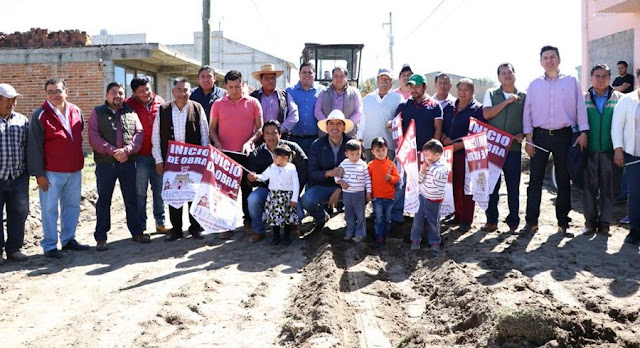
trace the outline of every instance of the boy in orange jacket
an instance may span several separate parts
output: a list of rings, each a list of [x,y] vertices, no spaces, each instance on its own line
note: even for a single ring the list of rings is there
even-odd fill
[[[393,200],[395,193],[395,185],[399,179],[399,173],[394,163],[387,157],[387,144],[384,138],[378,137],[373,139],[371,146],[371,151],[375,158],[368,164],[369,173],[371,180],[373,201],[374,219],[374,227],[376,238],[375,243],[375,247],[379,248],[383,246],[390,230],[391,211],[393,204]]]

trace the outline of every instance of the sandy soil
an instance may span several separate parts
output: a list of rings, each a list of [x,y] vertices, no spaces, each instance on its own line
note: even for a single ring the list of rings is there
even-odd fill
[[[389,239],[383,250],[373,250],[368,243],[342,242],[344,223],[342,214],[335,215],[322,233],[307,235],[289,247],[272,247],[266,241],[253,245],[239,228],[234,239],[225,242],[210,234],[200,241],[188,238],[167,244],[156,234],[151,244],[141,245],[130,241],[121,204],[114,205],[108,252],[66,252],[62,260],[45,259],[38,244],[41,237],[38,204],[33,201],[24,250],[31,257],[24,263],[7,262],[1,267],[0,293],[5,305],[0,314],[1,347],[272,347],[445,347],[449,346],[532,347],[581,346],[640,347],[639,248],[623,244],[626,226],[613,226],[611,238],[601,236],[562,238],[555,229],[554,193],[544,190],[540,232],[534,235],[511,235],[504,224],[493,234],[477,230],[485,221],[483,212],[477,211],[472,231],[465,233],[443,226],[443,251],[435,254],[425,249],[410,253],[406,240],[411,218]],[[88,190],[83,195],[81,220],[76,239],[94,246],[95,192]],[[581,191],[574,189],[572,218],[575,233],[583,226]],[[520,216],[524,217],[528,176],[523,172]],[[616,207],[616,222],[624,213],[624,207]],[[500,216],[506,216],[506,191]],[[311,227],[308,222],[302,229],[304,235]]]

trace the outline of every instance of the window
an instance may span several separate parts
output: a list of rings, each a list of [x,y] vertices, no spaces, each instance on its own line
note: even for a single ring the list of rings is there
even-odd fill
[[[130,86],[132,79],[136,76],[146,75],[149,78],[151,87],[153,91],[156,91],[155,77],[154,73],[129,67],[116,65],[114,68],[114,80],[122,84],[125,88],[125,96],[133,95]]]

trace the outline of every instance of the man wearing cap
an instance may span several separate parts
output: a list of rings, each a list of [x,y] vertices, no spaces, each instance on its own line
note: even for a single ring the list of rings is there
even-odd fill
[[[263,113],[263,121],[276,120],[281,124],[281,134],[288,139],[288,135],[298,122],[298,112],[297,105],[293,102],[291,97],[286,91],[276,87],[277,78],[283,74],[283,70],[276,70],[274,64],[267,64],[262,66],[260,70],[252,72],[252,77],[261,83],[261,88],[251,93],[250,96],[259,100],[261,104]]]
[[[75,105],[67,101],[68,90],[64,80],[52,78],[45,82],[46,102],[32,113],[29,127],[27,164],[30,175],[35,176],[39,191],[42,225],[44,237],[40,243],[46,256],[50,258],[62,258],[63,254],[57,249],[58,235],[57,229],[58,211],[60,211],[60,239],[62,250],[83,251],[90,247],[79,243],[74,239],[80,211],[81,189],[81,171],[84,165],[84,158],[82,149],[84,121],[82,111]]]
[[[374,157],[370,150],[372,140],[377,137],[383,137],[386,141],[388,145],[388,155],[391,160],[395,159],[395,154],[390,129],[386,128],[387,123],[393,119],[396,109],[403,101],[402,95],[398,93],[390,93],[393,82],[391,70],[384,68],[378,70],[377,83],[378,88],[363,98],[363,114],[361,119],[357,137],[363,141],[366,150],[366,157],[367,161],[371,161]]]
[[[119,182],[125,207],[127,226],[134,242],[143,243],[149,243],[151,238],[143,233],[144,229],[141,223],[137,209],[136,190],[136,154],[141,148],[144,135],[141,124],[135,111],[124,102],[124,86],[117,82],[112,82],[107,86],[105,103],[94,108],[89,118],[89,141],[94,153],[96,181],[98,196],[96,204],[96,226],[94,236],[97,243],[96,251],[107,251],[107,234],[111,226],[111,209],[112,197],[116,182]]]
[[[207,120],[209,119],[211,108],[214,102],[220,99],[226,94],[226,90],[214,85],[215,79],[215,72],[213,68],[208,65],[203,65],[198,71],[198,80],[199,86],[191,90],[190,99],[201,104],[206,114]]]
[[[262,131],[263,119],[262,108],[258,100],[250,96],[244,96],[243,89],[242,75],[239,71],[231,70],[225,76],[225,87],[228,94],[214,103],[211,112],[209,133],[215,147],[221,150],[236,162],[245,167],[248,163],[248,155],[255,150],[255,143],[262,139]],[[247,173],[243,172],[241,183],[241,195],[244,225],[245,233],[251,233],[251,219],[248,207],[248,197],[252,190],[247,178]],[[233,235],[233,231],[225,231],[218,236],[223,239],[228,239]]]
[[[331,111],[337,109],[342,112],[346,119],[351,120],[354,125],[353,130],[347,134],[351,137],[355,136],[357,131],[359,122],[362,114],[362,106],[361,95],[358,89],[348,84],[348,70],[343,67],[335,67],[332,71],[332,82],[326,90],[320,93],[316,101],[314,109],[314,115],[318,121],[326,119]]]
[[[411,87],[407,85],[408,79],[413,73],[409,64],[404,64],[399,74],[399,87],[393,91],[402,96],[404,100],[408,100],[411,96]]]
[[[439,102],[444,110],[446,104],[449,103],[453,105],[457,99],[450,94],[450,90],[452,87],[451,81],[449,75],[443,72],[436,74],[434,83],[435,83],[436,92],[432,98],[438,102]]]
[[[588,140],[589,124],[583,95],[578,82],[576,78],[571,76],[560,73],[559,66],[561,61],[558,48],[553,46],[543,46],[540,52],[540,63],[544,70],[544,74],[531,82],[527,91],[523,114],[523,130],[527,143],[525,147],[527,154],[531,157],[530,166],[530,179],[527,191],[526,223],[519,233],[535,233],[538,229],[538,221],[540,210],[542,186],[549,155],[553,154],[557,184],[556,215],[558,226],[558,232],[565,237],[573,237],[572,233],[568,232],[569,220],[568,214],[571,209],[571,191],[568,167],[568,150],[570,146],[579,146],[582,151],[586,147]],[[575,142],[572,142],[572,135],[575,126],[580,133]],[[536,149],[530,144],[534,144],[547,150]]]
[[[29,198],[28,191],[29,179],[26,170],[26,151],[29,122],[25,116],[14,111],[17,101],[17,97],[21,96],[10,84],[0,83],[0,214],[6,205],[6,241],[3,232],[3,223],[0,222],[0,264],[5,263],[2,254],[3,248],[6,253],[8,260],[19,261],[25,261],[28,257],[19,250],[23,244],[25,223],[29,206]]]
[[[136,186],[138,215],[143,229],[146,229],[147,223],[147,213],[146,208],[148,187],[151,186],[153,198],[153,214],[155,221],[156,231],[162,233],[166,233],[171,230],[165,227],[165,215],[164,202],[161,195],[162,191],[162,176],[158,174],[155,168],[155,162],[151,153],[152,145],[151,141],[153,124],[158,112],[159,108],[165,101],[159,96],[152,92],[149,76],[136,76],[132,80],[130,84],[133,95],[124,102],[136,112],[143,128],[143,137],[141,149],[136,155]]]
[[[345,134],[354,129],[353,122],[345,117],[342,111],[336,109],[330,112],[327,118],[318,122],[318,128],[327,134],[312,143],[308,156],[308,166],[309,178],[305,192],[300,201],[302,206],[315,220],[314,231],[321,231],[329,217],[323,206],[328,203],[331,209],[336,207],[342,192],[341,187],[335,182],[334,177],[343,177],[344,171],[338,166],[345,158],[345,145],[350,138]]]
[[[515,86],[515,70],[511,63],[501,63],[498,68],[497,73],[500,87],[487,90],[484,99],[483,115],[488,124],[514,135],[514,140],[504,162],[502,169],[507,189],[507,197],[509,213],[505,220],[511,232],[515,232],[520,222],[519,213],[519,190],[521,174],[521,143],[523,139],[522,128],[522,117],[524,105],[526,98],[526,92],[518,90]],[[481,227],[481,231],[492,232],[498,230],[498,214],[499,192],[501,184],[501,178],[499,178],[494,190],[490,196],[488,207],[486,211],[487,223]]]
[[[427,84],[426,80],[422,74],[412,74],[407,83],[411,88],[411,98],[405,102],[401,103],[395,112],[395,115],[401,114],[403,134],[405,134],[412,119],[415,123],[416,141],[418,152],[429,139],[440,139],[442,133],[443,115],[443,109],[438,102],[428,97],[426,93]],[[396,190],[396,195],[394,199],[394,204],[391,215],[392,225],[396,226],[404,221],[404,195],[405,187]]]

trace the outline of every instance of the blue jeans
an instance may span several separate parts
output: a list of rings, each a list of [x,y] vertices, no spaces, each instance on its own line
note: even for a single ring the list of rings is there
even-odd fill
[[[41,244],[44,252],[46,252],[57,248],[58,235],[57,231],[58,209],[58,203],[60,206],[60,241],[62,246],[66,245],[68,241],[75,238],[75,234],[80,210],[81,190],[82,185],[81,178],[81,171],[71,172],[72,173],[46,171],[45,175],[49,182],[49,187],[47,191],[39,190],[39,195],[41,210],[43,234],[44,234]]]
[[[424,196],[420,195],[419,200],[420,203],[418,212],[415,214],[410,235],[411,242],[421,242],[425,223],[427,224],[427,240],[429,245],[438,244],[441,242],[439,218],[441,202],[435,202],[427,200]]]
[[[28,214],[29,206],[28,188],[29,180],[29,176],[25,173],[15,179],[0,180],[0,214],[3,210],[6,203],[7,236],[6,243],[4,237],[3,225],[0,221],[0,258],[3,247],[8,257],[22,247],[24,239],[24,234],[25,222]]]
[[[153,213],[156,226],[165,225],[165,217],[164,202],[161,196],[162,188],[162,176],[156,172],[155,161],[152,156],[137,156],[136,158],[136,182],[137,204],[139,219],[143,229],[146,229],[147,214],[146,209],[147,194],[148,184],[151,188],[153,197]]]
[[[636,178],[636,179],[628,180],[628,194],[627,207],[631,230],[635,233],[636,237],[640,237],[640,182],[637,180],[640,176],[640,162],[635,164],[629,165],[624,167],[628,178]],[[624,153],[625,164],[640,160],[640,157],[634,156]]]
[[[507,198],[509,210],[509,214],[505,221],[509,227],[516,227],[520,224],[519,211],[519,189],[521,174],[521,153],[518,151],[509,151],[504,163],[502,170],[504,172],[504,176],[507,188]],[[498,180],[493,192],[490,196],[488,207],[486,211],[487,223],[492,224],[497,224],[499,216],[498,210],[499,196],[499,192],[502,174]]]
[[[264,211],[264,207],[269,191],[266,187],[258,187],[252,191],[248,198],[248,203],[249,213],[251,217],[251,227],[254,233],[261,234],[265,234],[265,226],[262,220],[262,218]],[[304,218],[304,213],[300,203],[296,207],[297,209],[298,217],[300,221]]]
[[[300,203],[303,209],[307,211],[314,219],[316,223],[324,221],[325,217],[324,205],[328,203],[329,199],[333,193],[338,187],[336,186],[331,186],[315,185],[317,186],[307,187],[304,194],[300,199]]]
[[[119,181],[122,195],[124,200],[127,224],[128,229],[133,236],[141,234],[143,229],[140,223],[137,207],[135,188],[136,182],[136,162],[126,162],[125,163],[103,164],[96,164],[96,182],[98,194],[98,198],[96,204],[96,227],[94,237],[96,241],[107,240],[107,233],[110,229],[110,216],[112,197],[116,182]]]
[[[364,190],[359,192],[343,192],[342,196],[343,196],[346,224],[346,236],[356,236],[365,237],[366,235],[365,210],[366,202]]]
[[[390,231],[391,210],[394,202],[393,199],[374,198],[372,202],[374,214],[374,227],[376,239],[385,238],[387,237]]]
[[[404,221],[404,203],[405,199],[406,179],[406,174],[404,174],[402,180],[399,180],[395,187],[395,193],[393,206],[391,212],[391,219],[392,221],[400,223]]]
[[[313,136],[309,137],[307,136],[299,137],[301,136],[290,135],[289,140],[294,142],[299,145],[307,156],[308,156],[311,145],[317,138],[317,136],[313,137]]]
[[[621,185],[620,189],[621,191],[621,195],[625,197],[628,196],[629,191],[628,186],[628,181],[626,168],[623,168],[622,174],[621,177]]]

